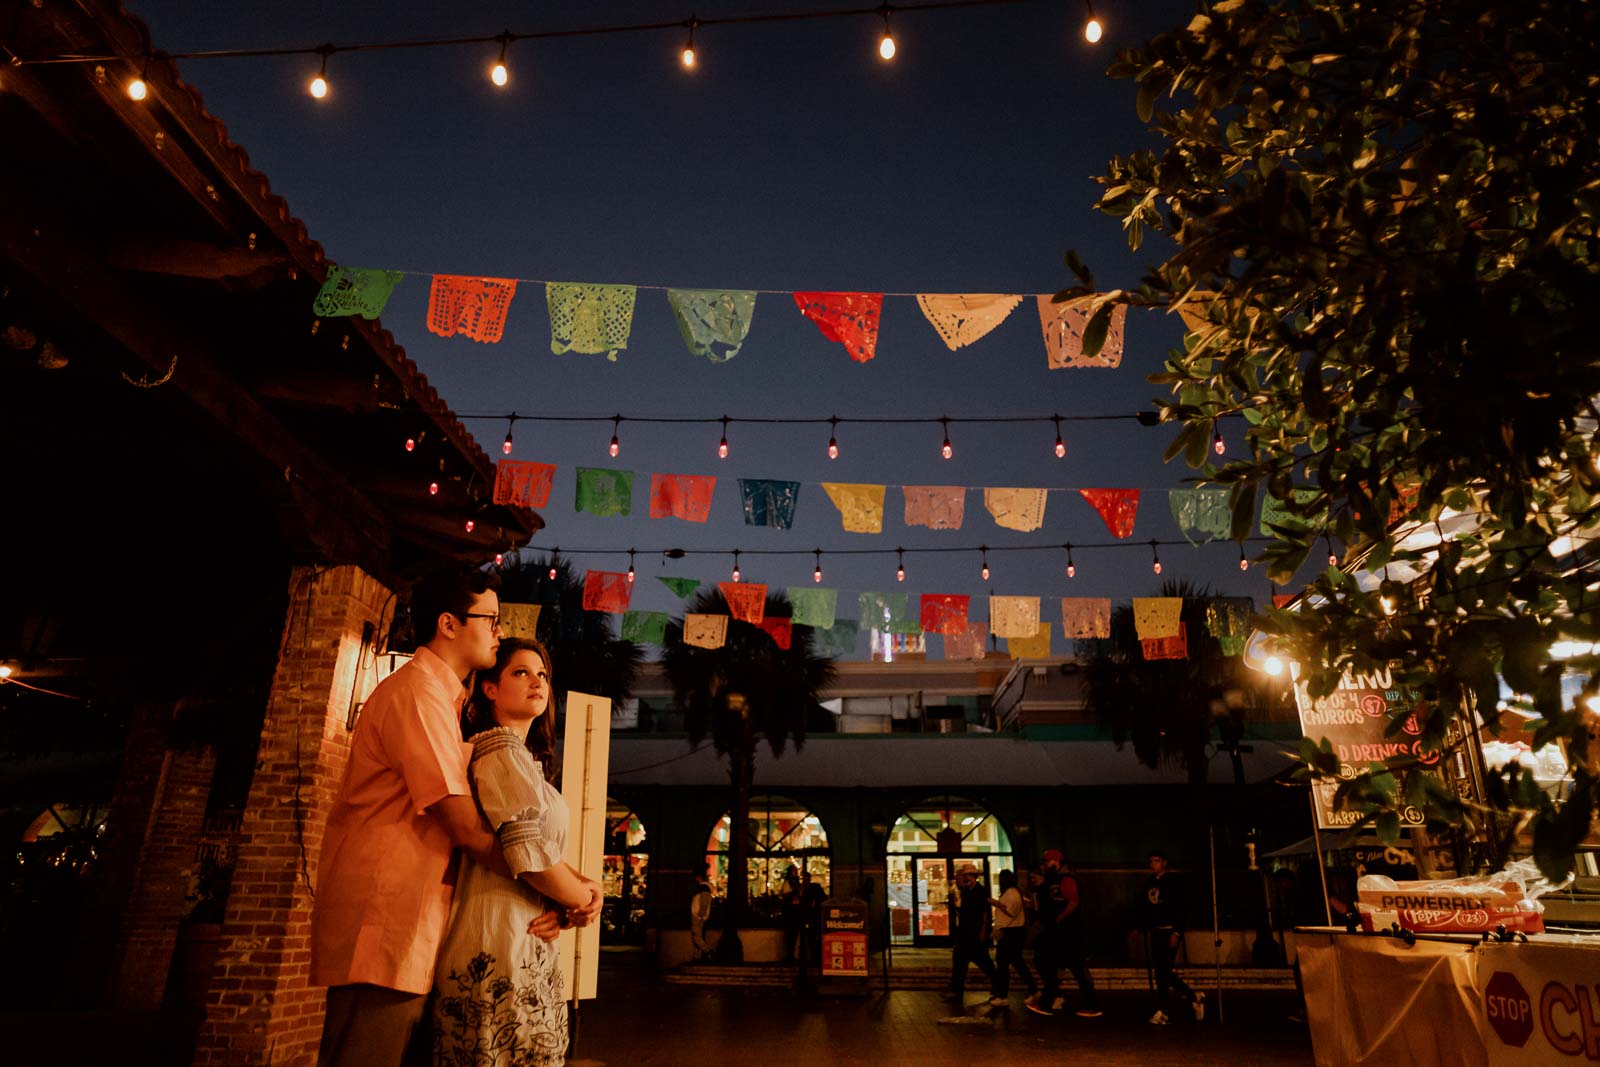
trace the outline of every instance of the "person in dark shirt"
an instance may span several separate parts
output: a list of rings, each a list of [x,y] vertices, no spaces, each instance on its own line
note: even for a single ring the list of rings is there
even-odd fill
[[[1169,871],[1165,854],[1154,849],[1149,856],[1150,874],[1146,881],[1143,908],[1143,922],[1156,985],[1156,1010],[1149,1020],[1152,1025],[1167,1025],[1171,1020],[1166,1010],[1171,989],[1188,1000],[1194,1018],[1198,1021],[1204,1018],[1204,994],[1193,990],[1173,969],[1177,949],[1182,940],[1184,908],[1181,880]]]
[[[1043,853],[1041,865],[1044,881],[1040,891],[1039,914],[1041,929],[1035,952],[1035,963],[1040,975],[1041,987],[1039,993],[1025,1000],[1025,1007],[1034,1013],[1047,1016],[1054,1013],[1053,1004],[1059,989],[1059,973],[1063,965],[1071,971],[1080,989],[1081,1003],[1076,1013],[1079,1017],[1099,1017],[1103,1014],[1098,1005],[1093,981],[1086,964],[1083,947],[1082,909],[1077,880],[1064,869],[1065,857],[1059,850],[1051,849]]]
[[[955,893],[950,897],[954,927],[950,992],[958,997],[965,993],[965,978],[969,963],[976,964],[989,979],[992,988],[996,980],[996,972],[987,947],[990,928],[990,909],[988,892],[978,882],[977,873],[971,866],[963,866],[957,870]]]

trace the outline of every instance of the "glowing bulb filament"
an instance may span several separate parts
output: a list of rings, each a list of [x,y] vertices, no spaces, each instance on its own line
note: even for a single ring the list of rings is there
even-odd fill
[[[1219,430],[1214,433],[1213,446],[1214,453],[1219,456],[1224,454],[1225,450],[1225,446],[1223,438]]]
[[[895,57],[897,49],[895,41],[892,35],[886,31],[880,40],[878,51],[881,58],[885,60],[891,60]]]
[[[905,569],[902,565],[898,567],[896,576],[898,582],[904,582],[905,578]]]
[[[504,87],[508,84],[509,78],[508,69],[503,60],[494,64],[490,73],[491,80],[496,87]]]
[[[317,99],[324,99],[328,93],[328,84],[324,76],[320,74],[313,78],[309,84],[309,89],[310,95]]]
[[[1086,23],[1084,29],[1084,35],[1087,42],[1093,44],[1097,43],[1102,39],[1103,33],[1103,25],[1097,17],[1091,16]]]
[[[839,449],[836,438],[831,437],[828,445],[827,452],[829,459],[837,459],[839,454]]]
[[[609,444],[608,450],[611,457],[618,457],[620,450],[620,443],[618,437],[614,435]]]
[[[692,45],[688,45],[682,50],[681,59],[682,66],[687,70],[691,70],[695,68],[697,61],[696,51]]]
[[[814,582],[819,583],[823,580],[823,572],[819,564],[814,571],[813,576]]]
[[[1277,655],[1267,657],[1263,664],[1263,668],[1267,674],[1275,677],[1281,675],[1284,670],[1284,665],[1282,660]]]
[[[143,101],[148,96],[148,85],[142,77],[136,77],[129,82],[126,88],[127,94],[132,100],[139,101]]]
[[[719,458],[727,458],[729,451],[729,445],[725,436],[719,441],[718,452]]]

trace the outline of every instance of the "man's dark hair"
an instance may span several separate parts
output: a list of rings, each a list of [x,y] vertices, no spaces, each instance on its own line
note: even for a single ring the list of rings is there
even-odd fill
[[[1168,858],[1164,850],[1157,848],[1151,848],[1148,853],[1148,858],[1158,858],[1164,861]]]
[[[498,575],[464,564],[437,569],[421,578],[413,588],[410,600],[410,613],[416,647],[420,648],[436,637],[439,617],[446,612],[459,616],[466,615],[477,597],[492,589],[499,589]]]

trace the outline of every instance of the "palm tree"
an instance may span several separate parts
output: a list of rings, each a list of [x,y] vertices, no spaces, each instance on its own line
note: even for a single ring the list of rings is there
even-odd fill
[[[1181,619],[1186,631],[1187,659],[1145,661],[1136,631],[1132,608],[1124,605],[1113,612],[1109,640],[1092,641],[1087,668],[1086,702],[1119,747],[1130,742],[1139,761],[1148,767],[1181,766],[1193,786],[1206,783],[1213,726],[1220,728],[1223,742],[1239,740],[1245,712],[1254,702],[1256,685],[1239,657],[1224,656],[1218,640],[1209,633],[1206,616],[1212,590],[1182,580],[1165,582],[1158,595],[1184,598]]]
[[[834,677],[833,659],[813,654],[811,628],[794,626],[790,648],[780,649],[772,637],[758,626],[731,620],[723,647],[712,650],[683,643],[681,622],[676,620],[669,624],[661,663],[683,713],[690,742],[697,746],[708,734],[717,752],[727,758],[731,790],[727,911],[718,957],[729,962],[743,961],[739,930],[748,909],[749,814],[756,746],[765,739],[775,757],[781,756],[789,740],[799,749],[819,710],[818,696]],[[729,613],[727,602],[717,589],[699,592],[686,610],[697,613]],[[770,617],[789,617],[792,611],[785,595],[768,595],[764,612]]]
[[[609,615],[582,609],[583,580],[568,561],[552,556],[525,557],[514,553],[495,569],[501,580],[500,601],[541,605],[536,634],[551,652],[554,694],[558,706],[563,706],[569,690],[610,698],[614,710],[631,697],[645,653],[637,644],[614,638]]]

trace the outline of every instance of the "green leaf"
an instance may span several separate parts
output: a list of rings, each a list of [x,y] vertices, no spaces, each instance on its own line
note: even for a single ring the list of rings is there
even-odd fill
[[[1152,77],[1147,76],[1140,83],[1136,100],[1136,112],[1140,120],[1148,123],[1153,118],[1155,102],[1160,91],[1160,87]]]
[[[1082,345],[1083,355],[1089,359],[1098,355],[1105,342],[1114,305],[1108,301],[1100,306],[1090,318],[1084,329]]]
[[[1376,832],[1381,841],[1387,845],[1394,845],[1399,839],[1401,826],[1398,813],[1391,811],[1383,811],[1377,814],[1376,825]]]

